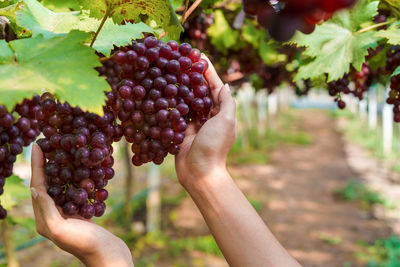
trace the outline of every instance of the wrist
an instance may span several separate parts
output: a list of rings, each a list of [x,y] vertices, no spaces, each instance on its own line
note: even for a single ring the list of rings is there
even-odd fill
[[[197,174],[192,174],[188,179],[184,179],[183,186],[189,193],[203,193],[220,185],[231,180],[231,178],[225,166],[221,166],[212,168],[206,173]]]

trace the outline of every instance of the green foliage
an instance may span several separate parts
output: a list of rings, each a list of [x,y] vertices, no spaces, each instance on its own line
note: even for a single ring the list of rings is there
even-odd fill
[[[78,25],[82,19],[80,15],[82,12],[63,12],[57,13],[52,11],[45,7],[35,0],[25,0],[20,3],[21,8],[22,9],[16,12],[16,21],[19,26],[27,29],[32,32],[34,37],[40,35],[47,39],[52,37],[58,34],[63,34],[67,33],[73,29],[80,28],[76,25]]]
[[[5,209],[10,209],[17,205],[22,201],[30,198],[30,192],[28,188],[23,184],[23,180],[17,176],[13,175],[12,176],[6,179],[6,183],[4,187],[4,191],[3,196],[2,194],[0,198],[1,204]]]
[[[363,242],[358,244],[364,248],[363,252],[357,254],[357,257],[367,263],[367,267],[391,267],[400,266],[400,238],[392,234],[389,238],[383,239],[378,239],[371,245],[366,244],[368,243]]]
[[[83,0],[79,2],[81,8],[90,12],[90,16],[101,20],[105,16],[111,16],[115,23],[119,24],[125,20],[128,21],[132,20],[136,22],[141,21],[141,15],[146,15],[150,20],[154,20],[158,26],[162,28],[167,32],[169,37],[174,39],[178,39],[181,32],[182,32],[182,28],[169,0],[149,0],[145,1],[139,0],[130,0],[126,1],[114,0],[100,0],[96,1],[88,0]]]
[[[330,235],[326,233],[320,233],[318,237],[323,241],[328,244],[333,245],[338,245],[342,243],[343,239],[341,237],[335,236]]]
[[[306,35],[298,32],[291,42],[297,44],[298,46],[305,47],[304,55],[312,58],[311,62],[301,65],[295,78],[297,80],[311,78],[316,78],[326,73],[328,76],[328,82],[339,79],[350,70],[350,64],[357,70],[361,70],[362,63],[364,62],[369,48],[375,48],[381,37],[377,36],[375,30],[363,31],[361,27],[370,21],[377,13],[378,1],[360,0],[354,8],[336,13],[331,19],[316,28],[312,34]]]
[[[286,55],[279,53],[277,49],[281,46],[277,43],[268,39],[267,31],[261,28],[257,28],[252,20],[246,20],[246,24],[243,26],[241,36],[243,40],[249,43],[253,46],[255,50],[257,50],[259,55],[265,64],[271,65],[286,61],[287,59]]]
[[[238,43],[239,39],[239,33],[230,27],[230,26],[224,15],[224,13],[220,10],[215,10],[215,17],[214,24],[208,28],[207,32],[211,40],[211,42],[219,52],[226,55],[228,53],[229,49],[233,49]]]
[[[92,48],[79,44],[88,38],[88,34],[81,32],[73,31],[67,35],[55,37],[47,40],[41,35],[33,38],[16,40],[8,43],[4,41],[0,41],[0,75],[2,78],[0,81],[0,92],[1,90],[0,102],[5,104],[10,111],[15,104],[34,94],[40,94],[44,88],[54,94],[62,101],[67,101],[73,106],[80,106],[84,110],[100,114],[104,113],[102,107],[105,102],[105,98],[104,91],[111,89],[104,78],[100,77],[94,68],[100,66],[100,63]]]
[[[113,23],[112,20],[107,20],[104,26],[100,32],[93,46],[97,51],[102,53],[106,56],[110,56],[111,50],[113,49],[114,45],[118,47],[123,46],[130,44],[132,40],[140,39],[144,37],[143,33],[155,33],[154,29],[142,22],[134,24],[118,25]]]
[[[360,203],[363,207],[367,209],[371,209],[373,205],[379,204],[388,209],[394,208],[394,205],[387,199],[383,197],[380,193],[373,191],[363,184],[354,179],[350,179],[347,183],[345,187],[341,189],[335,190],[335,194],[342,199],[352,201],[356,201]]]
[[[400,43],[400,29],[398,25],[392,27],[390,27],[386,30],[382,30],[376,33],[376,36],[384,38],[386,38],[388,43],[394,45],[399,45]]]

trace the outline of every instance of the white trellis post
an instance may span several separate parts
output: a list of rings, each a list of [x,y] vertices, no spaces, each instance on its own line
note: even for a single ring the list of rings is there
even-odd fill
[[[363,120],[367,118],[367,101],[364,99],[359,102],[359,112],[360,116]]]
[[[251,108],[255,93],[253,88],[252,87],[249,83],[245,83],[244,85],[243,83],[241,90],[238,91],[237,97],[241,107],[241,114],[242,122],[241,120],[242,130],[243,140],[243,144],[245,147],[249,147],[249,142],[248,133],[252,126],[251,115]]]
[[[368,92],[368,125],[370,129],[376,129],[377,125],[377,84],[373,84],[375,85],[372,85]]]
[[[274,128],[274,122],[278,109],[278,97],[275,91],[274,92],[268,95],[268,110],[269,118],[268,122],[269,128]]]
[[[382,115],[382,121],[383,141],[383,151],[385,155],[386,155],[390,154],[392,150],[393,138],[393,111],[391,105],[390,105],[385,102],[384,103]],[[385,95],[388,95],[389,90],[385,90]]]
[[[258,128],[258,132],[260,136],[263,136],[265,132],[266,128],[267,116],[267,111],[268,99],[267,94],[265,90],[260,90],[262,91],[257,92],[256,96],[257,108]]]
[[[146,204],[147,208],[147,230],[148,232],[152,231],[156,231],[160,229],[161,207],[160,181],[160,167],[152,162],[149,166],[148,185],[149,191],[147,200]]]

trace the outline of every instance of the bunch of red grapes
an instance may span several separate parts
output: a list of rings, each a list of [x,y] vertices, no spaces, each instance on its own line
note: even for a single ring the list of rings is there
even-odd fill
[[[123,134],[128,142],[133,144],[131,146],[133,154],[132,162],[136,167],[151,161],[157,164],[161,164],[168,153],[175,155],[179,152],[179,145],[183,142],[188,122],[195,121],[203,124],[208,118],[212,104],[210,96],[210,90],[203,76],[208,67],[207,61],[201,58],[201,52],[185,42],[179,45],[175,41],[171,41],[166,44],[151,36],[140,42],[135,42],[132,46],[124,47],[114,53],[114,56],[99,69],[100,74],[105,75],[112,86],[113,90],[107,94],[107,105],[111,107],[123,129]]]
[[[391,89],[389,93],[389,98],[387,99],[387,103],[390,104],[394,105],[393,109],[394,115],[394,121],[396,122],[400,122],[400,75],[396,75],[391,78],[390,82],[390,87]],[[393,73],[396,69],[396,68],[400,66],[400,46],[392,46],[387,52],[387,60],[386,69],[389,73]]]
[[[328,83],[328,89],[329,95],[335,97],[335,101],[340,109],[344,109],[346,107],[346,103],[342,99],[342,94],[351,94],[356,97],[360,100],[362,100],[365,92],[367,92],[372,83],[373,74],[370,69],[367,63],[364,63],[360,72],[353,71],[349,74],[347,74],[342,78],[336,81]],[[352,90],[350,87],[350,80],[354,81],[354,87]]]
[[[35,119],[35,115],[38,108],[39,100],[39,96],[35,96],[30,100],[25,99],[22,103],[18,105],[9,113],[4,106],[0,106],[0,195],[2,195],[4,190],[3,189],[6,179],[12,175],[13,169],[13,164],[15,163],[17,155],[23,153],[23,147],[31,144],[40,133],[37,122]],[[0,204],[0,219],[4,219],[7,215],[6,211]],[[16,119],[17,114],[20,118]]]
[[[307,0],[303,1],[297,0],[282,0],[272,6],[269,0],[242,0],[245,12],[249,15],[256,16],[258,21],[259,25],[266,28],[272,38],[282,42],[290,40],[298,29],[299,30],[306,34],[308,34],[314,31],[315,25],[331,17],[333,13],[341,9],[351,7],[357,0]]]
[[[114,171],[112,167],[114,163],[112,142],[121,140],[122,130],[115,122],[114,113],[105,109],[102,117],[93,113],[84,112],[78,107],[73,108],[67,103],[57,102],[50,94],[46,93],[41,98],[40,108],[35,114],[44,137],[37,142],[44,153],[46,159],[45,170],[45,176],[49,194],[54,200],[56,204],[62,207],[64,214],[69,215],[79,215],[87,219],[96,216],[101,216],[104,212],[106,206],[104,202],[109,194],[104,188],[110,179],[114,178]]]

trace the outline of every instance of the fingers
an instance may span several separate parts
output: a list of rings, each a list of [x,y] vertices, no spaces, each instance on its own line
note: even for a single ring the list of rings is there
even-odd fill
[[[32,177],[31,180],[31,187],[37,188],[46,189],[45,183],[44,172],[44,161],[43,154],[40,148],[37,144],[33,144],[31,158]]]
[[[44,175],[44,167],[43,169],[44,161],[43,154],[40,148],[37,144],[34,144],[32,150],[32,157],[31,161],[32,169],[31,188],[32,196],[32,202],[38,229],[42,235],[49,237],[49,233],[48,229],[50,229],[57,224],[56,222],[60,220],[61,216],[56,207],[54,202],[51,198],[47,193]]]
[[[210,60],[203,54],[202,53],[202,58],[207,61],[209,66],[207,70],[204,74],[205,77],[210,87],[211,91],[212,98],[215,104],[217,102],[219,93],[221,89],[224,84],[223,83]]]
[[[234,121],[236,120],[236,103],[234,99],[231,94],[228,83],[227,85],[226,83],[222,88],[219,94],[218,98],[218,102],[220,106],[220,110],[219,114],[223,115],[225,118]]]

